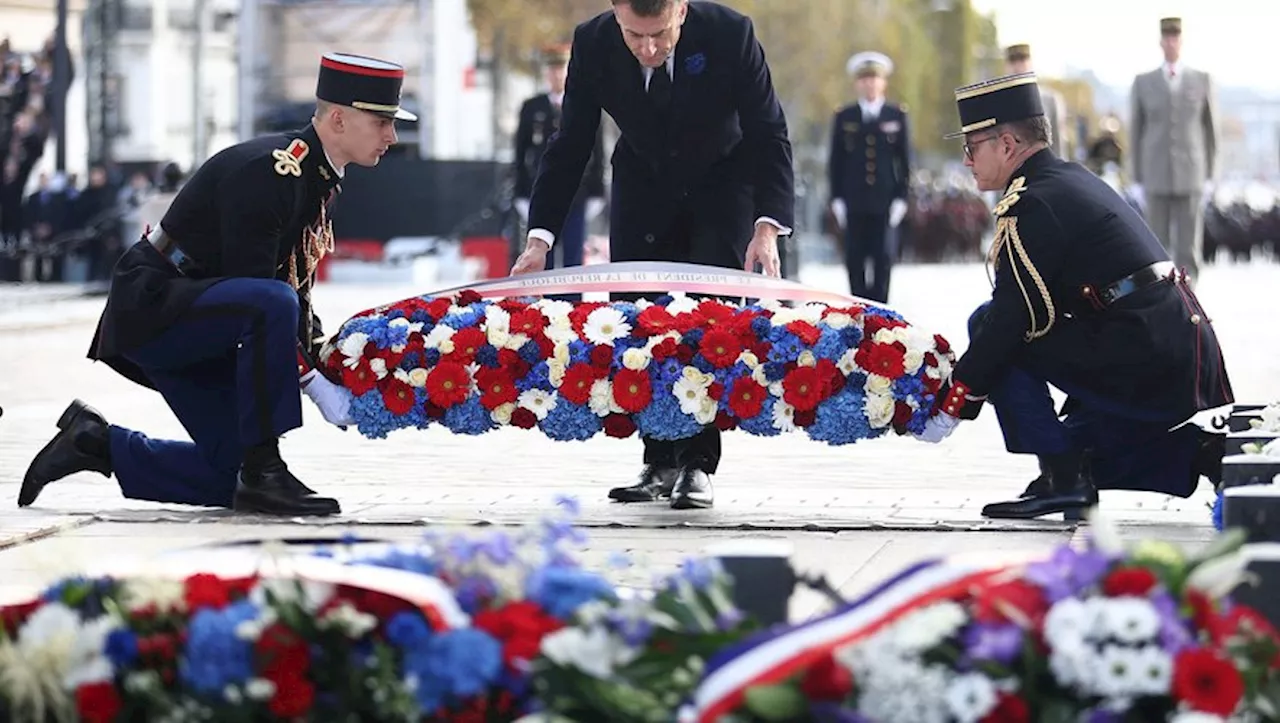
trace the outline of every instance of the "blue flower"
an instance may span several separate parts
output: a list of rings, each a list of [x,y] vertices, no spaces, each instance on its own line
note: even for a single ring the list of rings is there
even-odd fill
[[[385,324],[368,334],[370,339],[379,349],[385,349],[394,346],[407,344],[408,338],[408,326],[401,324],[393,325]]]
[[[772,382],[781,381],[785,376],[787,372],[787,367],[786,363],[779,361],[773,361],[764,363],[764,373],[767,381]]]
[[[895,380],[893,386],[893,393],[896,399],[904,401],[906,397],[913,396],[918,397],[923,394],[924,390],[923,381],[917,376],[911,375],[901,377]]]
[[[482,366],[492,368],[499,366],[499,353],[497,348],[490,344],[484,344],[477,350],[476,357],[476,361]]]
[[[581,569],[559,566],[549,566],[537,569],[527,578],[525,593],[527,598],[536,603],[551,615],[562,620],[568,620],[580,606],[593,600],[611,600],[616,596],[611,584],[604,578],[594,573]]]
[[[628,324],[634,328],[637,322],[639,312],[636,306],[633,302],[620,301],[616,302],[612,302],[610,306],[621,313]]]
[[[472,305],[464,310],[454,313],[447,314],[442,322],[456,329],[460,329],[478,325],[484,318],[482,310],[478,308],[478,305]]]
[[[392,414],[386,407],[380,392],[376,388],[353,398],[350,409],[351,417],[355,421],[358,431],[367,438],[376,439],[386,438],[390,432],[407,426],[407,419]]]
[[[683,412],[680,408],[679,401],[672,392],[672,382],[656,381],[652,385],[652,399],[647,407],[632,417],[638,429],[643,436],[663,440],[673,440],[693,437],[701,431],[702,427],[692,416]]]
[[[542,351],[539,345],[535,341],[531,340],[520,347],[518,351],[519,355],[523,360],[532,365],[537,364],[543,359]]]
[[[681,376],[683,372],[683,365],[676,359],[672,358],[668,358],[659,363],[651,363],[650,370],[653,383],[655,387],[660,386],[671,387]]]
[[[578,499],[573,496],[561,494],[557,494],[554,498],[554,503],[558,508],[562,509],[571,517],[575,517],[579,515],[581,511],[581,505]]]
[[[774,327],[769,338],[773,342],[768,354],[768,360],[775,362],[794,362],[805,347],[801,341],[784,327]]]
[[[433,635],[424,648],[409,651],[404,660],[405,671],[414,677],[416,684],[415,694],[420,706],[429,713],[454,699],[473,697],[484,693],[497,678],[502,668],[502,653],[501,644],[485,632],[472,628],[462,628]]]
[[[497,593],[496,585],[490,578],[480,575],[474,575],[460,579],[454,586],[454,594],[460,607],[469,615],[474,615],[481,611],[494,597]]]
[[[850,348],[841,330],[828,328],[823,328],[818,341],[813,347],[813,352],[817,357],[837,362]]]
[[[709,361],[700,354],[695,356],[691,362],[691,366],[704,373],[714,374],[717,368]]]
[[[540,429],[550,438],[557,441],[584,440],[591,438],[602,428],[601,419],[586,406],[571,403],[561,397],[544,419],[539,422]]]
[[[846,385],[840,392],[821,403],[816,410],[815,422],[806,430],[811,439],[834,445],[852,444],[863,439],[881,435],[882,431],[871,428],[864,411],[865,396],[861,387]]]
[[[185,649],[178,666],[179,678],[198,693],[221,695],[225,686],[245,683],[253,673],[252,643],[237,637],[236,630],[240,623],[256,620],[259,609],[245,599],[220,610],[204,607],[192,617],[188,627]]]
[[[117,629],[110,633],[105,641],[104,650],[105,655],[115,667],[120,668],[129,667],[137,658],[139,653],[137,636],[131,630]]]
[[[769,339],[773,327],[771,320],[762,316],[758,316],[752,319],[751,326],[752,331],[759,339]]]
[[[447,409],[444,415],[443,422],[454,433],[469,435],[479,435],[496,428],[497,424],[493,420],[489,412],[480,402],[478,396],[472,395],[463,402]]]
[[[685,63],[685,72],[689,75],[700,75],[706,68],[707,64],[706,57],[704,53],[699,52],[686,58]]]
[[[440,352],[436,349],[428,349],[424,351],[424,367],[433,367],[439,364],[441,356]]]
[[[694,349],[697,349],[704,335],[704,330],[700,328],[695,328],[683,333],[681,343],[689,346]]]
[[[855,348],[860,345],[863,339],[863,334],[862,329],[854,325],[850,325],[839,331],[844,344],[849,348]]]
[[[570,360],[571,364],[577,364],[590,363],[591,345],[579,339],[575,339],[574,341],[570,342],[569,347]]]
[[[1215,530],[1221,532],[1224,527],[1224,496],[1223,492],[1219,492],[1215,498],[1211,512],[1211,521]]]
[[[674,301],[674,297],[669,294],[665,294],[657,297],[653,300],[655,305],[666,307]]]
[[[536,362],[524,377],[515,380],[516,387],[521,391],[526,391],[532,389],[540,389],[544,391],[551,392],[555,390],[549,378],[549,367],[548,362]]]
[[[479,542],[480,553],[498,565],[506,565],[516,559],[516,545],[509,535],[499,532]]]
[[[432,635],[432,631],[421,614],[416,612],[399,612],[390,619],[386,626],[386,635],[389,641],[400,648],[413,649],[423,647]]]
[[[412,572],[425,576],[433,576],[438,574],[438,565],[432,558],[412,551],[392,549],[378,556],[359,558],[352,560],[352,564],[364,565]]]
[[[751,434],[759,436],[775,436],[781,433],[772,423],[776,399],[771,394],[765,401],[759,414],[749,419],[742,419],[739,423],[739,428]]]

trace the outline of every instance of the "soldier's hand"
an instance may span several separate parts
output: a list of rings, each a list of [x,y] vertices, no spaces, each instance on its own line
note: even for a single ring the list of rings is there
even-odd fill
[[[844,200],[838,198],[831,201],[830,206],[832,213],[836,220],[837,224],[842,230],[847,227],[847,207]]]
[[[352,395],[348,389],[333,383],[313,369],[300,379],[300,385],[304,393],[316,404],[325,420],[344,429],[354,423],[350,410]]]
[[[923,431],[914,435],[919,440],[930,443],[938,443],[950,435],[959,423],[961,419],[941,412],[927,420]]]
[[[905,216],[908,209],[907,201],[900,198],[895,198],[891,203],[889,209],[889,226],[895,228],[899,225]]]
[[[530,236],[526,242],[526,247],[516,261],[511,271],[512,276],[536,272],[544,270],[546,265],[546,256],[549,246],[545,241]]]
[[[744,268],[747,272],[754,272],[755,265],[759,263],[765,275],[776,277],[780,277],[780,264],[778,252],[778,231],[776,227],[766,223],[761,223],[756,226],[755,234],[746,250]]]

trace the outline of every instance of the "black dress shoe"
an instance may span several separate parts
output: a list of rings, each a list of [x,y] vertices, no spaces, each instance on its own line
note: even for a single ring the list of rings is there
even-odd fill
[[[1070,520],[1079,520],[1085,510],[1098,504],[1098,494],[1093,482],[1086,456],[1077,452],[1043,457],[1049,476],[1049,488],[1046,493],[1031,496],[1012,501],[988,504],[981,510],[984,517],[995,519],[1033,519],[1047,514],[1062,513]]]
[[[670,505],[672,509],[698,509],[711,508],[714,503],[714,491],[709,477],[704,471],[694,468],[682,468],[671,495]]]
[[[290,472],[283,461],[277,458],[263,464],[243,465],[238,475],[232,507],[235,511],[280,516],[323,516],[339,514],[341,510],[338,500],[306,492],[307,488]]]
[[[18,498],[18,505],[23,508],[33,503],[46,485],[77,472],[92,471],[109,477],[112,473],[108,423],[98,411],[77,399],[72,402],[57,421],[58,433],[37,454],[26,471]]]
[[[617,487],[610,490],[608,494],[609,499],[624,503],[639,502],[651,502],[670,496],[680,471],[675,468],[662,468],[651,465],[645,465],[636,484],[625,487]]]
[[[1199,434],[1198,446],[1193,461],[1193,470],[1197,476],[1203,476],[1211,482],[1217,490],[1222,481],[1222,461],[1225,454],[1225,447],[1226,435],[1209,433],[1202,430]]]

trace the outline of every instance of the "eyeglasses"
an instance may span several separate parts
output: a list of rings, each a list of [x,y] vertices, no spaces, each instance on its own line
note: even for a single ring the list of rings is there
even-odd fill
[[[997,134],[967,142],[963,146],[963,150],[966,160],[973,161],[974,157],[974,151],[977,145],[992,140],[996,139],[1000,136]]]

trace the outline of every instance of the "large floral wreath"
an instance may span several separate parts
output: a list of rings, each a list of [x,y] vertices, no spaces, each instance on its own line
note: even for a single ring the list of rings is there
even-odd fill
[[[485,300],[473,290],[452,295],[416,297],[356,314],[322,347],[321,359],[325,374],[353,392],[351,415],[364,436],[381,439],[393,430],[441,424],[455,433],[476,435],[506,426],[540,430],[554,440],[586,440],[600,433],[623,439],[635,433],[658,439],[687,439],[708,424],[767,437],[802,428],[812,439],[840,446],[895,431],[898,435],[921,431],[955,358],[945,338],[917,329],[891,310],[855,303],[843,307],[813,303],[793,308],[767,301],[747,305],[666,295],[651,301],[580,302],[522,299]]]

